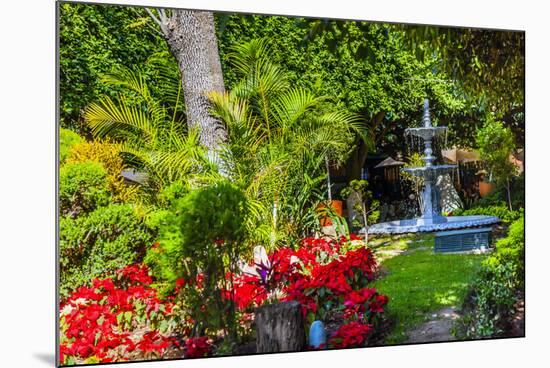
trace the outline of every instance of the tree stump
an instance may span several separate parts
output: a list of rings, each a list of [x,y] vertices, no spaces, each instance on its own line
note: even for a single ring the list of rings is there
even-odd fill
[[[293,301],[267,305],[256,309],[255,314],[257,353],[266,353],[304,350],[305,345],[305,333],[303,320],[300,303]]]

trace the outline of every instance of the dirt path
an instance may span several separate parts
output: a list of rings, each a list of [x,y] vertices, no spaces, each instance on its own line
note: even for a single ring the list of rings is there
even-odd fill
[[[407,337],[406,343],[438,342],[445,341],[451,341],[456,340],[450,332],[454,320],[459,316],[455,307],[446,307],[437,312],[430,315],[430,320],[411,330],[407,333]]]

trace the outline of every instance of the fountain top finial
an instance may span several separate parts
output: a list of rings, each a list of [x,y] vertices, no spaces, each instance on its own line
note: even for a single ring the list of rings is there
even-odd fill
[[[423,112],[424,110],[423,119],[423,123],[424,127],[430,127],[432,126],[430,118],[429,105],[429,101],[426,97],[426,99],[424,99],[424,103]]]

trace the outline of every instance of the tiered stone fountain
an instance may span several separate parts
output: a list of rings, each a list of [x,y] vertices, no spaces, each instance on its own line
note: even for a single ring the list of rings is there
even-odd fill
[[[422,138],[425,147],[423,160],[426,166],[407,168],[402,169],[413,175],[423,179],[424,185],[422,196],[423,202],[422,214],[419,218],[399,220],[375,224],[368,228],[368,234],[391,234],[425,232],[442,231],[477,227],[495,224],[500,221],[497,217],[489,216],[452,216],[446,217],[441,215],[440,195],[439,190],[435,184],[438,177],[454,170],[457,165],[434,165],[435,158],[432,149],[432,143],[435,138],[444,134],[448,128],[441,126],[432,126],[430,116],[428,100],[424,100],[423,126],[415,128],[406,129],[404,134]],[[448,236],[459,236],[458,240],[463,241],[465,237],[459,238],[464,234],[473,234],[469,238],[478,236],[481,232],[487,239],[486,232],[490,233],[490,228],[486,228],[479,231],[471,230],[448,232]]]

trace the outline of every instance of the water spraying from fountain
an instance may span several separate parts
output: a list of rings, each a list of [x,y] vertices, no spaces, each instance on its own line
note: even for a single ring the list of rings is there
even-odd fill
[[[439,176],[452,172],[456,169],[456,165],[434,165],[436,159],[432,147],[435,140],[442,137],[446,140],[447,127],[441,126],[432,126],[427,98],[424,103],[422,126],[405,130],[405,135],[408,143],[415,145],[420,141],[424,148],[424,154],[423,159],[425,166],[402,168],[411,175],[422,178],[424,186],[422,193],[422,215],[417,218],[392,221],[372,225],[368,229],[368,234],[389,234],[423,232],[457,229],[494,224],[500,221],[497,217],[489,216],[454,216],[446,217],[441,214],[440,195],[439,190],[435,184]],[[411,141],[407,140],[410,136]]]

